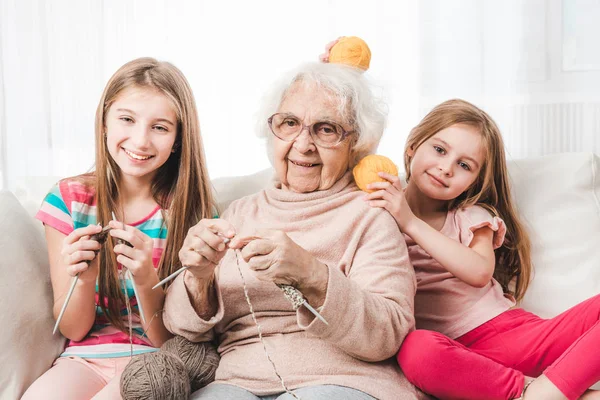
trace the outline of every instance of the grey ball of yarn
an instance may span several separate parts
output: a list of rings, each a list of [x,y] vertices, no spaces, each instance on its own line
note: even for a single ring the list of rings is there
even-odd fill
[[[120,381],[120,389],[121,395],[124,400],[155,400],[188,399],[191,393],[188,375],[185,367],[183,363],[179,358],[172,354],[158,351],[156,352],[143,354],[132,358],[122,373]]]
[[[215,347],[211,342],[203,342],[197,343],[191,342],[180,336],[175,336],[164,343],[161,348],[161,352],[166,352],[174,354],[182,360],[188,373],[192,391],[193,392],[205,386],[214,380],[217,367],[219,363],[220,359]]]

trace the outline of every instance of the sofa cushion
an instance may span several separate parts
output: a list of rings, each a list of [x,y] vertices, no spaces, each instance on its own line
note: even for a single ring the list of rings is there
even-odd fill
[[[44,239],[31,217],[20,204],[13,194],[7,191],[0,191],[0,225],[4,231],[0,238],[0,292],[2,296],[0,303],[0,349],[0,399],[18,399],[32,382],[50,367],[53,361],[63,349],[64,339],[60,334],[52,335],[54,322],[52,312],[53,295],[50,283],[47,251]]]
[[[231,202],[235,200],[257,192],[267,187],[274,178],[275,174],[274,169],[268,168],[252,174],[244,176],[226,177],[214,179],[212,183],[219,209],[221,214],[228,207]]]
[[[600,161],[598,156],[588,153],[563,153],[519,160],[509,162],[509,170],[513,182],[514,194],[519,211],[530,228],[532,244],[532,255],[534,267],[534,277],[522,303],[522,307],[543,317],[552,317],[586,299],[600,293]]]

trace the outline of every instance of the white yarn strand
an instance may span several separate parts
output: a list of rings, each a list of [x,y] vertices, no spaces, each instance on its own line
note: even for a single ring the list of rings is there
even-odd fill
[[[258,322],[254,312],[253,308],[248,292],[247,286],[240,267],[239,262],[238,256],[236,250],[234,250],[236,261],[238,271],[242,280],[244,293],[246,301],[249,307],[250,312],[258,331],[259,338],[263,346],[264,352],[268,360],[271,364],[275,373],[279,379],[284,391],[299,400],[302,400],[297,395],[288,389],[283,378],[279,373],[277,369],[275,364],[271,358],[267,350],[265,342],[262,335],[262,327]],[[298,309],[297,308],[294,303],[294,309]]]

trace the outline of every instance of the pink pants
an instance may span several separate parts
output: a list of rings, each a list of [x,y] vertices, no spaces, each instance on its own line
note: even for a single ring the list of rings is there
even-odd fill
[[[397,356],[399,364],[409,381],[427,393],[441,399],[503,399],[514,399],[520,397],[524,384],[524,376],[539,377],[542,373],[569,399],[577,399],[591,386],[600,380],[600,294],[551,319],[544,319],[520,309],[512,309],[454,340],[434,331],[416,330],[407,336]]]
[[[61,357],[56,360],[51,368],[34,382],[27,390],[21,400],[53,399],[76,400],[91,399],[98,400],[121,399],[120,392],[120,375],[131,358],[127,357],[100,359],[84,359],[77,357]]]

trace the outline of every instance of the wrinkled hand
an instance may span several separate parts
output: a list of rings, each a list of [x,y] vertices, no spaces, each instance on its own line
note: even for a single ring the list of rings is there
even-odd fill
[[[125,225],[121,222],[112,220],[108,224],[112,228],[109,233],[113,237],[128,242],[131,246],[124,243],[119,243],[115,245],[113,250],[117,255],[116,260],[131,272],[136,284],[143,286],[156,280],[157,274],[152,261],[152,256],[154,244],[152,239],[138,229],[129,225]]]
[[[369,205],[373,207],[385,208],[395,219],[398,225],[402,231],[406,231],[409,224],[413,222],[416,218],[406,200],[401,181],[398,176],[393,175],[383,172],[377,174],[388,182],[373,182],[366,187],[375,191],[365,196],[365,200],[369,201]]]
[[[189,271],[199,278],[203,279],[207,279],[211,278],[217,265],[226,253],[227,247],[223,240],[226,238],[232,238],[235,234],[235,229],[228,221],[221,219],[203,219],[197,224],[190,228],[179,253],[179,257],[182,265],[187,266]]]
[[[317,260],[307,251],[290,239],[285,232],[274,230],[260,230],[254,236],[236,237],[230,242],[229,247],[233,249],[241,249],[241,256],[259,280],[294,286],[301,290],[305,287],[308,291],[315,285],[314,278],[318,275],[316,269],[326,267]]]
[[[64,238],[60,254],[64,265],[66,265],[66,270],[69,275],[73,277],[80,273],[79,278],[83,281],[91,281],[95,282],[98,272],[98,262],[96,256],[96,252],[101,249],[101,244],[97,241],[90,238],[91,235],[99,233],[103,228],[98,225],[90,225],[86,227],[76,229]]]
[[[323,54],[319,55],[319,61],[324,62],[322,63],[327,63],[329,62],[329,58],[330,52],[332,47],[340,41],[344,36],[341,36],[336,39],[328,43],[325,47],[325,51]]]

